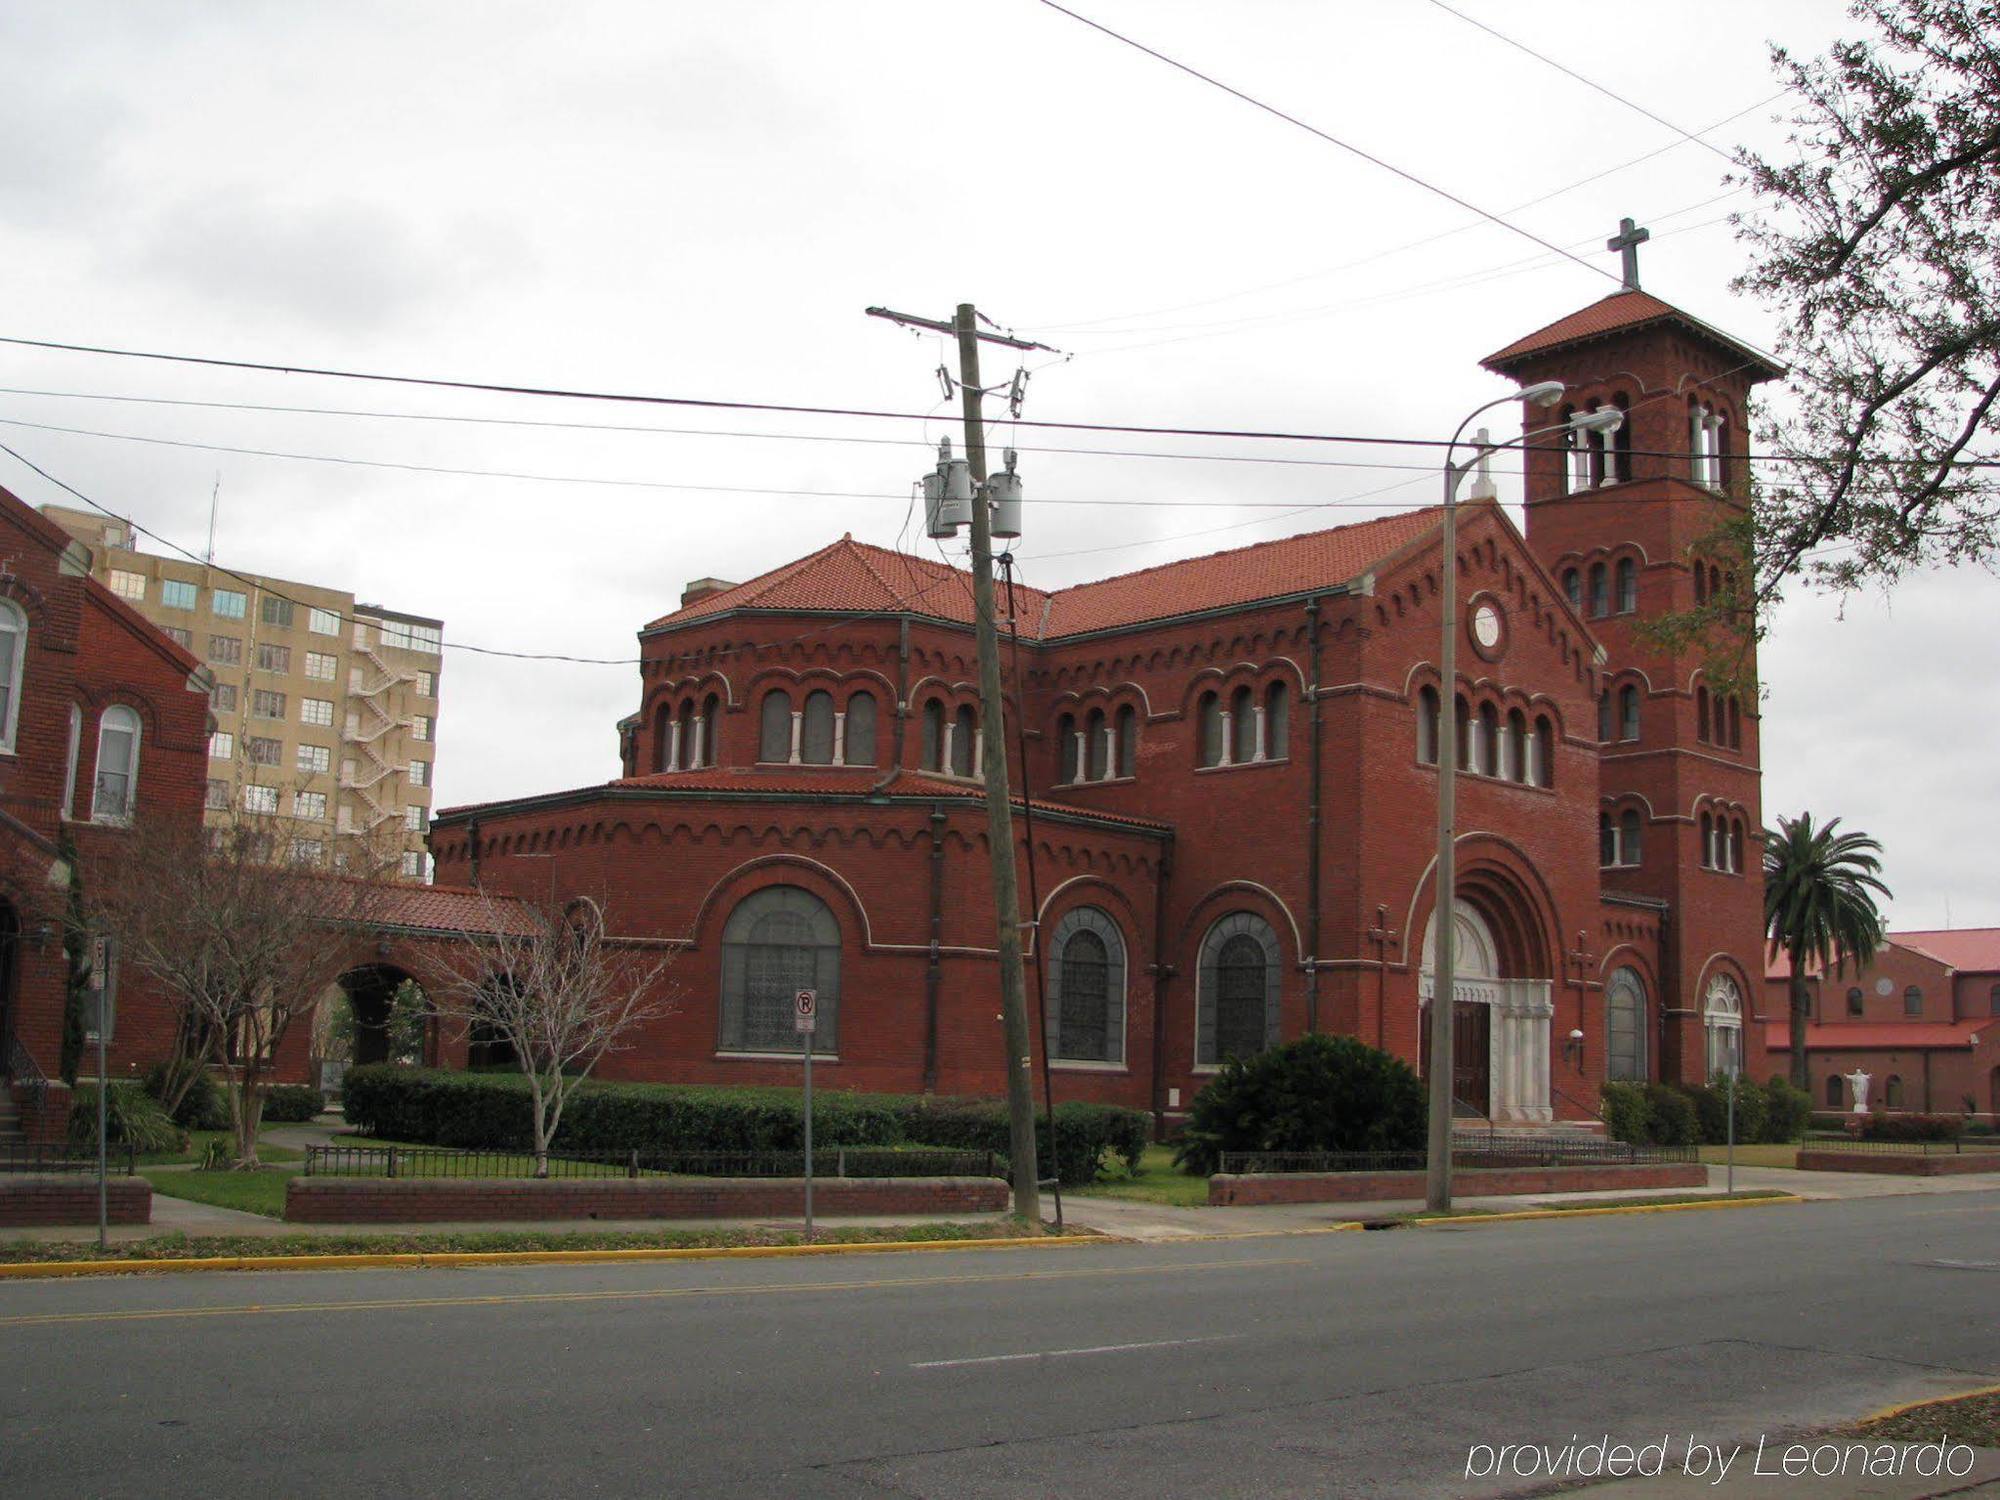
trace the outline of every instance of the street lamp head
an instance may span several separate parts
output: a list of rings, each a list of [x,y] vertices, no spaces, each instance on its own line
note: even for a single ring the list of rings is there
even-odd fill
[[[1607,406],[1573,416],[1567,425],[1575,431],[1608,435],[1616,431],[1623,425],[1624,413],[1619,407]]]
[[[1566,388],[1564,382],[1551,380],[1537,383],[1523,388],[1520,394],[1522,399],[1542,408],[1551,407],[1560,399]]]

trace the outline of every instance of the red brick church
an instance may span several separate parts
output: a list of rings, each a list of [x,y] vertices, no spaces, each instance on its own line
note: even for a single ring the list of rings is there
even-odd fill
[[[1572,411],[1616,404],[1629,416],[1608,442],[1539,440],[1527,452],[1525,534],[1492,502],[1465,506],[1459,531],[1460,675],[1438,680],[1440,513],[1433,508],[1200,557],[1046,593],[1018,588],[1020,748],[1010,742],[1024,878],[1032,839],[1034,943],[1058,1096],[1122,1102],[1174,1118],[1222,1061],[1313,1030],[1354,1035],[1417,1062],[1427,990],[1437,742],[1447,698],[1461,746],[1458,1088],[1464,1109],[1508,1124],[1588,1117],[1605,1077],[1698,1080],[1741,1061],[1762,986],[1758,708],[1754,697],[1711,691],[1699,655],[1664,651],[1639,633],[1647,619],[1732,594],[1737,564],[1704,550],[1741,501],[1750,390],[1781,371],[1749,347],[1635,288],[1615,294],[1495,352],[1484,367],[1524,383],[1561,379]],[[677,948],[678,1010],[601,1070],[610,1077],[789,1084],[799,1076],[790,997],[808,984],[821,993],[820,1081],[860,1090],[998,1093],[1004,1084],[982,791],[970,580],[963,571],[844,538],[741,585],[704,580],[642,631],[641,702],[620,728],[624,775],[611,783],[444,811],[432,829],[438,880],[539,895],[557,886],[606,901],[612,930]],[[1567,413],[1526,410],[1530,428]]]

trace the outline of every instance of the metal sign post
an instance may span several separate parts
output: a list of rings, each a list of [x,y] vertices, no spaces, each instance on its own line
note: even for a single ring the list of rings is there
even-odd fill
[[[115,975],[116,949],[114,941],[102,934],[91,938],[88,986],[94,1002],[90,1020],[97,1056],[97,1116],[98,1247],[107,1249],[108,1233],[107,1133],[108,1123],[108,1086],[107,1047],[115,1021],[116,980]]]
[[[1728,1111],[1726,1159],[1727,1163],[1726,1190],[1731,1197],[1734,1192],[1735,1143],[1736,1095],[1737,1075],[1733,1068],[1728,1074]]]
[[[802,989],[795,994],[795,1031],[804,1038],[803,1067],[804,1202],[804,1238],[809,1245],[814,1239],[813,1196],[813,1123],[812,1064],[816,1023],[816,989]]]

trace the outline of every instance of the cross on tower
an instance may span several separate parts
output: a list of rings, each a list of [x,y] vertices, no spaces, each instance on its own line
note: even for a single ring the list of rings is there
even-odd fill
[[[1626,290],[1640,290],[1637,247],[1650,239],[1650,230],[1637,226],[1631,217],[1621,219],[1620,232],[1605,243],[1607,250],[1621,252],[1623,285]]]

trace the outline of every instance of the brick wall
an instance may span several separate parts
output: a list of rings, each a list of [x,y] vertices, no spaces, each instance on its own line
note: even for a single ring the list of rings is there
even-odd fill
[[[87,1173],[0,1175],[0,1227],[18,1227],[96,1224],[99,1190],[95,1176]],[[143,1177],[114,1176],[106,1181],[107,1220],[109,1224],[150,1224],[151,1186]]]
[[[394,1180],[293,1177],[288,1186],[285,1218],[299,1222],[336,1223],[476,1222],[797,1217],[804,1213],[802,1180],[646,1178],[567,1179],[543,1181],[502,1179]],[[814,1182],[815,1216],[896,1215],[930,1216],[1005,1212],[1010,1200],[1006,1182],[983,1178],[912,1178],[904,1179],[829,1179]]]
[[[1968,1150],[1963,1154],[1911,1153],[1801,1149],[1796,1165],[1800,1170],[1919,1176],[1937,1176],[1982,1173],[2000,1173],[2000,1144],[1981,1151]]]
[[[1454,1192],[1458,1197],[1698,1187],[1707,1186],[1707,1170],[1699,1163],[1461,1170],[1453,1173]],[[1426,1196],[1424,1172],[1379,1172],[1270,1174],[1218,1174],[1210,1178],[1209,1202],[1213,1206],[1247,1206],[1264,1204],[1417,1200]]]

